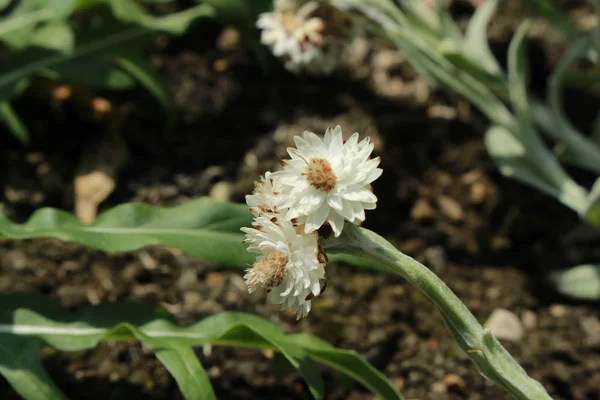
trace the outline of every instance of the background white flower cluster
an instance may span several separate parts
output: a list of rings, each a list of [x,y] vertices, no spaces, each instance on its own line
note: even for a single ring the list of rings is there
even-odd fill
[[[329,226],[336,237],[342,233],[345,220],[357,224],[365,220],[365,210],[376,208],[377,197],[371,191],[371,183],[380,176],[379,157],[370,159],[373,147],[368,137],[359,142],[359,134],[355,133],[344,143],[341,127],[336,125],[335,129],[328,128],[323,139],[311,132],[305,131],[301,137],[294,137],[296,148],[287,148],[290,159],[282,161],[283,169],[275,173],[267,172],[255,186],[253,194],[246,196],[247,203],[255,217],[252,228],[242,228],[246,235],[249,251],[260,253],[251,269],[247,270],[245,277],[250,293],[265,289],[268,302],[281,305],[283,309],[290,307],[296,312],[298,318],[305,317],[311,309],[311,299],[322,293],[325,276],[326,255],[318,243],[320,227]]]
[[[350,55],[350,49],[353,39],[358,36],[360,25],[354,17],[334,6],[323,1],[289,0],[274,0],[274,11],[261,14],[258,19],[256,24],[261,30],[261,42],[270,47],[274,55],[282,59],[286,68],[293,72],[306,72],[314,74],[329,74],[348,59]]]

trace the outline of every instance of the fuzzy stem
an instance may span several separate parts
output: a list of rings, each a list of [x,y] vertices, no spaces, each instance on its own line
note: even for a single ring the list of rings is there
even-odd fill
[[[321,244],[329,253],[344,253],[370,259],[375,262],[382,264],[392,272],[400,275],[420,290],[434,302],[441,315],[444,322],[456,341],[476,365],[483,376],[499,385],[511,394],[515,399],[526,400],[551,399],[541,384],[529,377],[523,369],[488,330],[483,328],[467,308],[440,278],[422,264],[401,252],[383,238],[372,231],[347,223],[341,236],[322,239]]]

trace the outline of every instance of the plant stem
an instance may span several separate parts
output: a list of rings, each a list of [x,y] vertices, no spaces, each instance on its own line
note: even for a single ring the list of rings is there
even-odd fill
[[[541,384],[529,377],[526,373],[490,332],[482,327],[473,315],[443,281],[422,264],[398,250],[382,237],[371,231],[346,223],[342,235],[320,240],[323,246],[329,253],[345,253],[368,258],[387,267],[391,272],[399,274],[420,290],[432,300],[440,312],[443,320],[457,342],[477,366],[482,375],[508,391],[515,399],[526,400],[551,399]]]

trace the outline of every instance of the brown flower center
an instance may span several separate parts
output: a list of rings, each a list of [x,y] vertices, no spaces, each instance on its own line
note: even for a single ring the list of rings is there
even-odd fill
[[[331,192],[336,186],[337,182],[337,178],[329,162],[325,159],[314,158],[309,161],[305,171],[303,174],[311,185],[317,189],[325,193]]]
[[[287,255],[282,252],[277,252],[268,255],[255,263],[245,276],[246,282],[250,292],[254,292],[258,288],[263,287],[269,289],[278,286],[283,281],[286,276],[287,272],[286,266],[289,261]]]

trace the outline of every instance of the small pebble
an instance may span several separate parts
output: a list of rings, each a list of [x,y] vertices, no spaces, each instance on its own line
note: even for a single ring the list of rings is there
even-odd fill
[[[506,340],[517,342],[523,338],[524,334],[524,327],[519,318],[513,313],[505,309],[498,308],[494,310],[486,322],[485,327],[489,329],[496,338]]]
[[[213,185],[209,192],[209,196],[215,200],[222,201],[229,201],[231,198],[232,190],[232,186],[230,182],[225,181],[221,181]]]
[[[568,312],[567,308],[563,305],[557,304],[555,304],[550,306],[549,311],[551,316],[556,318],[560,318],[564,317],[567,313]]]
[[[534,330],[537,326],[537,314],[530,310],[526,310],[522,312],[521,318],[524,326],[526,330],[530,331]]]
[[[452,374],[449,374],[444,377],[444,381],[445,385],[449,388],[455,388],[462,389],[466,388],[466,384],[465,382],[459,375],[451,373]]]
[[[415,220],[420,221],[431,220],[435,218],[436,212],[427,199],[419,198],[415,203],[411,211],[411,218]]]
[[[455,221],[461,221],[464,217],[464,212],[462,208],[458,202],[451,198],[442,194],[438,199],[438,203],[443,214],[444,214],[450,218]]]

